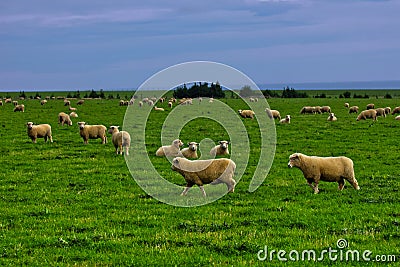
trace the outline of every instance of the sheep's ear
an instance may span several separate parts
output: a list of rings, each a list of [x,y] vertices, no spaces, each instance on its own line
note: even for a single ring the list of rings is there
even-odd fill
[[[190,144],[190,142],[186,144],[189,146]]]

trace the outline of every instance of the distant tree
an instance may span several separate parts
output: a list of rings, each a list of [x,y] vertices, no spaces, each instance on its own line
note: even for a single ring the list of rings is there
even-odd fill
[[[26,95],[24,91],[22,91],[21,93],[20,91],[19,97],[22,98],[20,97],[25,98],[26,98]]]
[[[386,93],[384,97],[384,98],[388,99],[392,99],[392,96],[388,93]]]
[[[244,97],[248,97],[253,95],[254,94],[253,91],[249,85],[246,85],[242,87],[239,93],[240,96]]]
[[[348,91],[347,91],[343,93],[344,98],[350,98],[351,97],[351,93]]]
[[[100,94],[98,96],[103,99],[105,98],[105,95],[103,89],[100,89]]]
[[[274,90],[275,91],[267,89],[265,90],[262,91],[262,92],[266,99],[267,98],[281,97],[281,96],[278,92]]]
[[[200,82],[198,83],[196,82],[188,89],[186,84],[183,85],[178,87],[174,90],[173,95],[176,98],[189,98],[206,97],[221,98],[225,97],[225,93],[223,92],[222,88],[219,83],[213,83],[209,84],[206,82],[202,83]]]
[[[116,99],[120,99],[120,97],[119,93],[117,93],[116,98]]]
[[[72,98],[72,96],[70,92],[69,91],[66,97],[68,98]]]
[[[108,97],[108,99],[114,99],[114,96],[111,94],[109,94]]]
[[[293,88],[289,88],[288,86],[283,90],[282,94],[282,98],[306,98],[308,97],[307,93],[303,92],[303,93],[298,92]]]
[[[94,89],[92,89],[89,95],[90,98],[98,98],[99,96]]]
[[[339,98],[343,98],[345,97],[341,94],[340,93]]]

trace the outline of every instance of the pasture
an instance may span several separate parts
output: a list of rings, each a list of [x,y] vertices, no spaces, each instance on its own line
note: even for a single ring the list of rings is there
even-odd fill
[[[39,100],[24,100],[19,102],[25,104],[25,113],[13,112],[12,104],[0,105],[0,160],[1,164],[0,195],[0,265],[59,266],[73,265],[190,266],[225,265],[240,266],[261,265],[285,266],[284,262],[279,261],[276,254],[280,250],[291,251],[316,250],[318,258],[322,250],[337,249],[337,240],[344,239],[349,243],[343,250],[371,251],[371,260],[377,255],[395,255],[400,262],[400,231],[399,168],[398,137],[400,122],[394,120],[394,114],[376,121],[356,121],[356,114],[349,114],[343,104],[358,105],[361,111],[371,101],[377,107],[395,107],[400,105],[399,99],[372,98],[368,99],[308,98],[304,99],[267,99],[271,108],[279,110],[282,117],[289,113],[292,118],[291,124],[276,124],[276,151],[271,169],[263,184],[253,194],[247,191],[260,151],[260,136],[256,120],[242,119],[249,136],[252,154],[245,172],[234,192],[208,205],[189,208],[173,207],[160,202],[147,195],[133,179],[122,156],[115,155],[110,134],[106,145],[102,145],[99,139],[89,141],[89,145],[84,145],[77,124],[80,120],[90,124],[117,125],[122,126],[126,107],[118,105],[119,100],[87,100],[81,107],[72,102],[72,106],[77,107],[79,118],[72,118],[73,126],[60,127],[57,123],[57,114],[62,111],[67,112],[62,100],[50,100],[42,107]],[[288,156],[294,152],[322,156],[348,156],[354,161],[355,174],[362,190],[356,191],[347,182],[343,191],[337,191],[337,183],[320,182],[320,193],[314,196],[300,170],[287,168]],[[153,164],[160,174],[168,180],[183,186],[185,180],[170,168],[171,164],[164,158],[157,158],[153,155],[161,143],[159,134],[162,124],[170,110],[166,102],[158,106],[166,108],[164,113],[151,112],[146,131],[146,147]],[[228,138],[226,131],[218,124],[205,119],[196,119],[185,125],[179,136],[185,143],[210,138],[216,142]],[[42,138],[34,145],[26,134],[27,121],[52,124],[54,143],[44,143]],[[306,105],[329,105],[339,120],[335,122],[327,122],[328,114],[300,115],[299,110]],[[363,266],[366,262],[330,260],[326,254],[320,265]],[[259,261],[256,254],[265,248],[276,251],[272,260]],[[223,99],[235,112],[246,107],[240,99]],[[290,262],[296,266],[313,265],[313,260]],[[196,108],[196,102],[186,108]],[[199,193],[196,186],[191,191]]]

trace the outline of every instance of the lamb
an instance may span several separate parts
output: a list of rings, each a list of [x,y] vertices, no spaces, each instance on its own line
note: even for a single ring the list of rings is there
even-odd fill
[[[313,189],[316,195],[319,191],[318,187],[319,181],[338,182],[338,189],[343,190],[346,179],[356,190],[359,190],[360,188],[354,174],[353,161],[349,158],[343,156],[339,157],[324,157],[308,156],[301,153],[295,153],[290,155],[288,165],[289,168],[297,167],[302,171],[304,176],[307,181],[309,186]]]
[[[20,105],[16,105],[13,111],[16,112],[24,112],[25,107],[24,104],[18,104]]]
[[[114,146],[116,150],[116,155],[121,154],[122,156],[123,151],[123,147],[125,147],[125,154],[129,156],[129,151],[131,140],[130,134],[128,132],[124,131],[119,131],[119,126],[110,126],[108,133],[112,134],[112,141]]]
[[[322,106],[320,110],[321,110],[322,113],[331,113],[331,109],[330,106]]]
[[[154,106],[154,110],[159,111],[164,111],[164,108],[160,108],[156,106]]]
[[[291,116],[290,115],[286,115],[286,117],[285,118],[280,120],[280,123],[285,124],[290,124]]]
[[[399,113],[400,113],[400,106],[399,106],[395,108],[394,108],[393,112],[391,114],[393,115]]]
[[[280,112],[276,110],[272,110],[268,108],[265,109],[265,110],[267,114],[270,119],[274,119],[278,118],[279,120],[281,119]]]
[[[198,158],[197,151],[198,145],[199,144],[195,142],[191,142],[187,145],[190,146],[181,150],[182,155],[186,158],[191,158],[195,159]]]
[[[231,143],[228,141],[219,141],[219,145],[214,146],[210,151],[210,154],[212,157],[225,155],[229,155],[229,150],[228,145]]]
[[[235,188],[236,182],[233,178],[234,173],[236,168],[236,164],[230,159],[225,158],[217,159],[203,160],[191,161],[185,158],[179,157],[175,157],[172,162],[171,169],[181,174],[184,178],[186,182],[186,186],[184,190],[181,194],[182,196],[186,196],[188,191],[194,185],[198,185],[204,197],[206,197],[206,193],[203,186],[205,184],[210,184],[215,185],[221,183],[227,184],[228,192],[233,193]]]
[[[159,148],[158,149],[156,152],[156,156],[164,156],[171,157],[182,156],[182,154],[180,151],[180,147],[184,145],[180,139],[175,139],[172,143],[171,145],[163,146]]]
[[[84,100],[82,99],[78,101],[77,104],[78,105],[83,105],[84,104]]]
[[[48,124],[33,125],[33,122],[28,122],[27,125],[27,131],[28,135],[31,139],[33,143],[36,143],[37,138],[44,138],[44,141],[47,142],[47,138],[49,138],[51,143],[52,141],[53,143],[52,137],[51,126]]]
[[[369,110],[365,110],[361,112],[358,116],[356,120],[358,121],[361,120],[366,120],[368,118],[372,118],[375,122],[377,119],[377,113],[375,109],[371,109]]]
[[[384,108],[378,108],[374,110],[377,112],[377,116],[379,116],[386,117],[386,113]]]
[[[337,121],[337,118],[336,118],[334,113],[330,113],[329,118],[328,116],[327,121]]]
[[[87,126],[85,122],[79,122],[77,123],[80,129],[80,135],[83,139],[84,140],[84,144],[88,144],[88,140],[91,139],[96,139],[100,138],[102,140],[102,144],[106,144],[107,143],[107,139],[106,134],[107,128],[103,125],[88,125]]]
[[[238,113],[244,118],[249,118],[254,119],[254,117],[255,113],[251,110],[238,110]]]
[[[366,106],[366,110],[373,109],[375,108],[375,105],[372,103],[371,103]]]
[[[76,117],[74,118],[78,117],[78,114],[76,112],[72,112],[68,115],[71,117]]]
[[[359,107],[357,106],[352,106],[351,108],[350,106],[349,113],[349,114],[354,113],[358,113]]]
[[[391,113],[391,108],[390,107],[386,107],[385,110],[385,114],[387,114],[387,115]]]
[[[43,105],[44,105],[48,102],[47,101],[46,99],[42,100],[41,100],[40,104]]]
[[[59,125],[60,123],[63,127],[65,122],[68,126],[72,126],[72,122],[69,115],[63,112],[60,112],[58,115],[58,119]]]
[[[344,107],[347,108],[349,108],[349,103],[345,102],[347,103],[344,103]]]

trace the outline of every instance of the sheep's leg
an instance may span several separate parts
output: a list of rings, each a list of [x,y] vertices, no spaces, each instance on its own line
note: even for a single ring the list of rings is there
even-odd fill
[[[348,180],[356,190],[360,190],[360,188],[356,179],[353,177],[352,179],[348,179]]]
[[[53,140],[51,134],[49,137],[51,143],[53,143]]]
[[[318,194],[319,192],[318,185],[318,181],[315,181],[314,192],[314,194]]]
[[[129,155],[129,146],[125,146],[125,149],[126,155]]]
[[[203,186],[199,186],[200,190],[201,190],[204,197],[206,197],[206,193]]]
[[[122,156],[123,151],[122,144],[120,144],[119,147],[119,154],[121,154]]]
[[[338,190],[341,191],[343,190],[345,182],[344,179],[342,179],[338,181]]]
[[[192,186],[186,186],[184,190],[181,194],[181,196],[186,196],[187,194],[187,193],[191,187]]]

